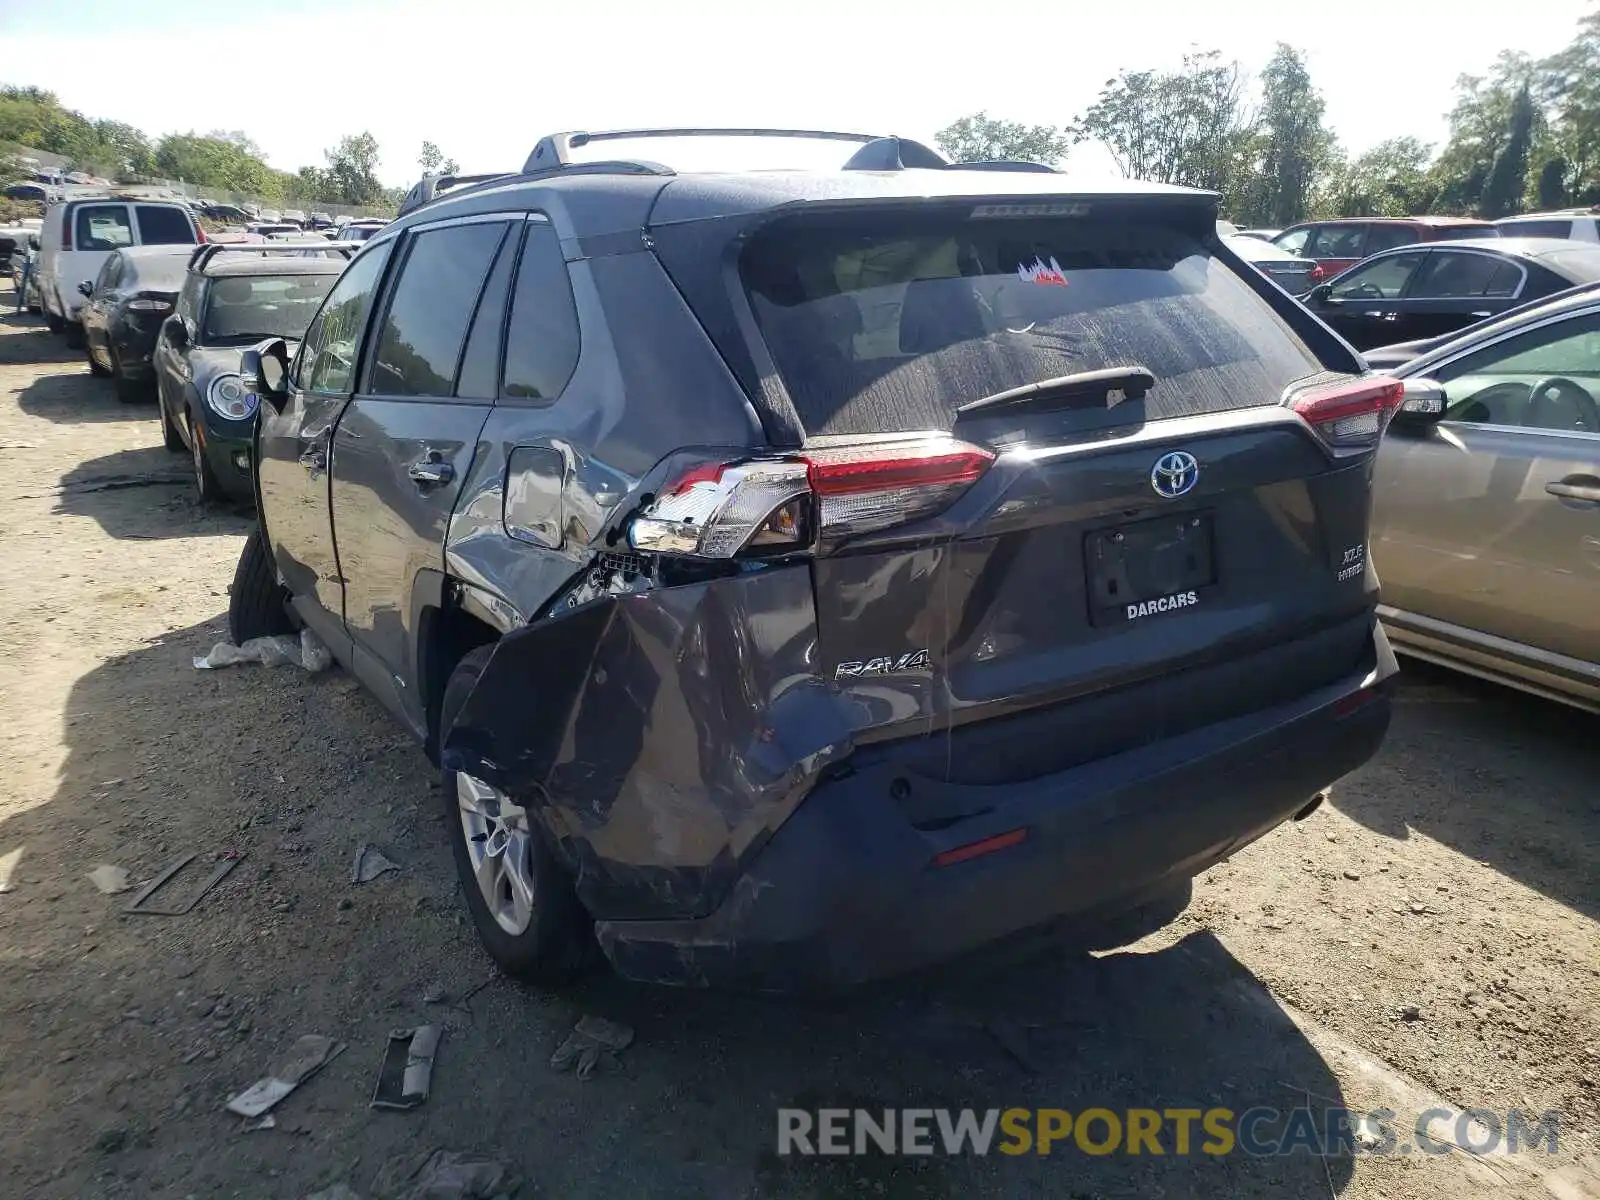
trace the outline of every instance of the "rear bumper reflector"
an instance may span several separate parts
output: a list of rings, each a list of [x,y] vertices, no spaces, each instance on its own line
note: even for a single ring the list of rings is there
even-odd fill
[[[934,857],[933,865],[937,867],[949,866],[1012,847],[1024,841],[1029,833],[1027,827],[1022,827],[944,851]]]

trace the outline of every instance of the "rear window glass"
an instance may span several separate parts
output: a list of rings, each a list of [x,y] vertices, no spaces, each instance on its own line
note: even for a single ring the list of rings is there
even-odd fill
[[[165,290],[175,293],[181,289],[187,275],[188,255],[177,254],[168,257],[164,254],[159,257],[129,257],[128,264],[137,287],[155,290]]]
[[[1287,384],[1323,368],[1256,292],[1212,255],[1196,232],[1124,219],[965,220],[884,216],[818,223],[777,223],[752,242],[741,259],[742,276],[764,339],[809,435],[904,431],[950,427],[958,405],[1048,378],[1111,367],[1143,366],[1159,380],[1144,402],[1147,419],[1275,403]]]
[[[1572,237],[1573,222],[1569,220],[1528,220],[1508,223],[1499,227],[1499,231],[1503,236],[1516,237],[1543,237],[1564,239]]]
[[[271,337],[300,340],[338,276],[330,273],[277,276],[238,276],[217,278],[212,282],[205,314],[203,341],[243,340],[254,341]]]
[[[133,237],[125,204],[85,206],[78,208],[75,215],[74,236],[74,248],[80,250],[112,250],[132,245]]]
[[[1492,225],[1485,224],[1480,226],[1466,225],[1453,225],[1435,226],[1433,230],[1433,240],[1456,240],[1498,237],[1501,231]]]
[[[146,245],[165,244],[194,244],[196,239],[189,216],[177,207],[145,205],[136,205],[136,211],[141,242]]]

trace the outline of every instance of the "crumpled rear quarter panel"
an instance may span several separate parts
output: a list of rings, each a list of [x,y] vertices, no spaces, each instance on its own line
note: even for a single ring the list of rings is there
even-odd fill
[[[602,600],[503,637],[443,745],[443,762],[493,783],[536,811],[576,878],[579,895],[596,918],[702,916],[716,908],[740,872],[810,789],[818,772],[853,748],[847,704],[815,674],[816,622],[809,570],[803,565],[755,570],[726,578]]]

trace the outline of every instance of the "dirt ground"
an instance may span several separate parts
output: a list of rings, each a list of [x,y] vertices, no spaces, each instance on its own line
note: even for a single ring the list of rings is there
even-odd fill
[[[632,987],[602,974],[569,994],[544,994],[497,979],[465,922],[445,836],[445,804],[424,757],[346,674],[250,667],[200,673],[190,660],[225,636],[226,591],[249,515],[197,509],[183,458],[163,452],[151,406],[128,406],[0,292],[0,814],[0,1197],[301,1197],[339,1183],[370,1200],[384,1164],[439,1147],[497,1158],[523,1179],[519,1196],[778,1197],[1443,1197],[1600,1195],[1585,1165],[1600,1117],[1600,720],[1439,671],[1411,666],[1386,751],[1305,822],[1284,827],[1198,881],[1195,903],[1173,928],[1124,951],[1086,961],[1057,953],[982,971],[965,967],[825,1005]],[[1475,1161],[1467,1155],[1115,1156],[811,1159],[776,1156],[777,1107],[1287,1107],[1308,1103],[1417,1112],[1434,1104],[1560,1111],[1559,1153]],[[228,850],[245,857],[186,917],[130,916],[86,874],[111,863],[141,882],[189,851],[208,865]],[[329,1034],[349,1048],[275,1109],[275,1128],[254,1130],[222,1107],[304,1033]],[[446,1027],[427,1103],[407,1113],[368,1106],[387,1031],[430,1020]],[[628,1023],[638,1036],[615,1068],[585,1080],[550,1069],[551,1054],[584,1012]],[[367,842],[402,868],[352,887],[351,858]]]

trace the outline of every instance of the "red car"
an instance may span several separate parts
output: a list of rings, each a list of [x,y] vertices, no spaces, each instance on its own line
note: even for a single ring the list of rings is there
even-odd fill
[[[1491,222],[1467,218],[1440,216],[1395,218],[1345,218],[1301,223],[1284,230],[1272,239],[1272,244],[1300,257],[1315,260],[1318,264],[1309,277],[1312,284],[1328,279],[1365,258],[1384,250],[1420,242],[1496,236],[1499,231]]]

